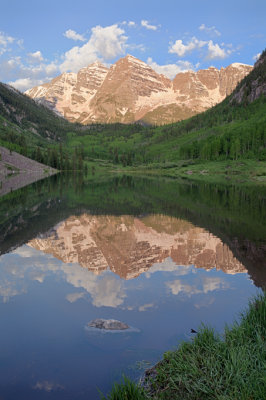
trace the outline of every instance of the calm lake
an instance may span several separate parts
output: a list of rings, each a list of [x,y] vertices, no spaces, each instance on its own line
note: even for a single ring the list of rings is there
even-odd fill
[[[95,400],[100,398],[99,390],[107,394],[115,380],[121,380],[123,373],[138,381],[144,370],[162,358],[163,352],[177,347],[181,340],[192,340],[191,328],[198,330],[201,323],[210,325],[221,333],[225,324],[231,324],[247,306],[249,298],[260,292],[266,283],[266,188],[223,186],[208,184],[197,184],[164,179],[133,178],[128,176],[84,181],[82,177],[57,175],[10,193],[0,199],[0,400],[32,399]],[[131,327],[124,331],[108,331],[88,328],[87,324],[95,318],[118,319]]]

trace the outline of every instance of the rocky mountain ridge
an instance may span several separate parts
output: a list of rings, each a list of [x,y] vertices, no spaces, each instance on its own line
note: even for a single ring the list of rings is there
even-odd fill
[[[113,216],[96,216],[84,214],[80,216],[73,216],[62,222],[44,234],[30,241],[28,245],[36,249],[52,255],[66,263],[77,263],[97,275],[109,268],[116,274],[125,279],[133,279],[152,268],[161,268],[159,264],[163,263],[169,256],[176,265],[194,265],[198,268],[210,269],[215,268],[231,274],[246,272],[244,265],[236,259],[230,249],[220,239],[204,229],[197,227],[186,221],[161,215],[153,215],[141,218],[124,215],[119,217]]]
[[[252,76],[246,76],[240,84],[239,84],[232,97],[231,102],[235,101],[235,102],[239,104],[244,102],[251,103],[263,95],[266,96],[266,49],[261,54],[259,58],[255,63],[253,71]]]
[[[85,124],[96,122],[109,123],[116,122],[129,123],[141,120],[150,123],[156,124],[173,122],[184,119],[203,111],[220,102],[233,91],[239,82],[252,70],[252,66],[238,63],[232,64],[225,68],[218,69],[211,67],[205,70],[181,72],[172,81],[165,76],[156,72],[146,63],[130,55],[116,61],[109,69],[97,61],[82,69],[77,73],[65,73],[55,78],[51,82],[29,89],[26,94],[37,101],[46,105],[70,121]]]

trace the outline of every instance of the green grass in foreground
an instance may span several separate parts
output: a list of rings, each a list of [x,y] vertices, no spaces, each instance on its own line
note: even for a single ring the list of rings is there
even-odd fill
[[[107,399],[110,400],[142,400],[147,399],[147,397],[143,389],[126,377],[124,377],[124,383],[120,384],[115,383],[112,390],[110,394],[106,397],[103,395],[101,395],[101,400]]]
[[[210,328],[202,326],[192,342],[183,342],[176,351],[166,352],[163,359],[156,367],[157,375],[154,381],[150,383],[150,393],[146,392],[136,384],[124,378],[124,384],[115,384],[109,396],[102,399],[114,400],[149,399],[172,400],[176,399],[185,400],[200,400],[210,399],[225,400],[261,400],[266,398],[266,291],[251,302],[247,311],[241,314],[240,323],[235,322],[232,328],[225,327],[224,333],[221,337]]]

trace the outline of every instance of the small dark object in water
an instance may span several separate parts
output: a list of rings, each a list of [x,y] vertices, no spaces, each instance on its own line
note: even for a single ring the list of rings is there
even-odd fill
[[[199,333],[193,329],[191,329],[191,333]]]

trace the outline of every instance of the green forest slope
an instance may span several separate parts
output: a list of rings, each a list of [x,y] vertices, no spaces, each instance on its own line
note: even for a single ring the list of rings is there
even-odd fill
[[[238,86],[233,93],[221,103],[203,113],[186,120],[169,125],[157,126],[144,126],[140,124],[125,125],[121,124],[95,124],[84,126],[70,123],[43,106],[36,103],[31,99],[6,85],[0,83],[0,144],[36,160],[50,165],[59,169],[81,169],[92,161],[98,163],[104,160],[114,165],[123,166],[134,166],[141,169],[153,165],[157,168],[176,167],[198,163],[244,160],[260,161],[264,165],[266,157],[266,51],[264,51],[251,72]]]
[[[108,126],[94,126],[89,133],[85,130],[72,135],[68,135],[67,141],[69,146],[82,146],[87,157],[111,160],[115,163],[121,163],[125,165],[167,162],[174,162],[180,160],[235,160],[241,158],[247,159],[266,160],[266,52],[264,51],[254,69],[238,86],[233,93],[222,102],[211,109],[190,119],[173,124],[156,127],[145,127],[141,125],[128,125],[116,124]],[[258,96],[253,94],[258,92]]]

